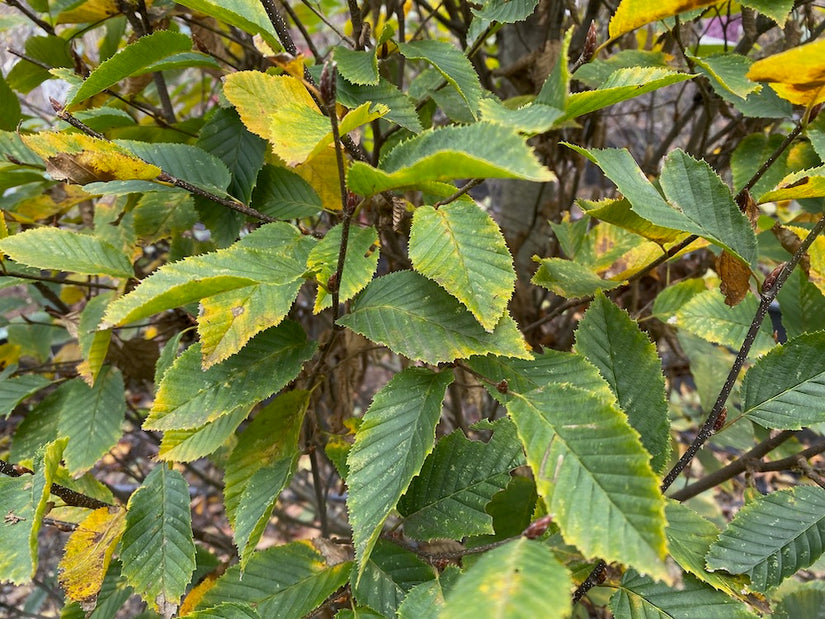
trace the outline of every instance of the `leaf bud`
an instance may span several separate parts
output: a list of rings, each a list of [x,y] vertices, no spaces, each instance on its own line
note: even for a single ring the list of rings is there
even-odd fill
[[[336,292],[339,286],[338,275],[335,271],[329,278],[326,286],[328,291],[332,293]]]
[[[360,202],[360,199],[358,195],[350,191],[347,191],[346,204],[347,214],[350,215],[353,213]]]
[[[779,275],[784,268],[787,262],[783,262],[773,269],[770,274],[768,274],[763,282],[761,289],[762,293],[766,293],[772,289]]]
[[[324,65],[320,78],[320,83],[319,87],[320,95],[323,104],[328,107],[335,105],[337,90],[337,66],[335,62],[326,61]]]
[[[535,539],[543,535],[547,530],[552,522],[552,516],[548,515],[540,518],[530,523],[524,531],[522,535],[529,539]]]
[[[713,427],[713,432],[716,433],[720,431],[724,425],[726,421],[727,411],[727,407],[724,407],[715,421]]]
[[[598,46],[597,35],[597,27],[595,21],[591,21],[585,40],[581,54],[582,64],[590,62]]]
[[[507,394],[509,389],[508,383],[506,379],[502,379],[501,381],[496,384],[496,388],[499,393],[503,394]]]

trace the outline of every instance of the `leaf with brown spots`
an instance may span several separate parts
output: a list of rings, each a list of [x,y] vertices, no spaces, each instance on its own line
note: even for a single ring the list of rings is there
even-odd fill
[[[745,297],[749,290],[749,283],[751,272],[747,264],[725,250],[717,259],[716,264],[716,270],[721,279],[720,290],[724,296],[727,305],[732,307],[738,305]]]

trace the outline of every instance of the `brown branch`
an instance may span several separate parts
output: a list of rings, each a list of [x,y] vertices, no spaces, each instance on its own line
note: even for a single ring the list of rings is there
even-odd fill
[[[53,482],[51,485],[50,492],[64,501],[68,506],[96,509],[103,507],[114,507],[112,505]],[[0,473],[10,477],[19,477],[25,474],[33,474],[33,471],[24,467],[12,464],[4,460],[0,459]]]
[[[55,36],[55,29],[49,24],[41,19],[28,7],[17,0],[6,0],[7,4],[17,9],[21,12],[31,21],[50,35]]]

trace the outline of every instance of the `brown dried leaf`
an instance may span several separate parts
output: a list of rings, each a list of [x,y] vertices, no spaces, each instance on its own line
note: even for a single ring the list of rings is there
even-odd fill
[[[725,250],[719,257],[716,262],[716,270],[721,279],[720,289],[725,298],[725,303],[732,307],[741,302],[745,297],[749,289],[749,283],[751,272],[749,266]]]

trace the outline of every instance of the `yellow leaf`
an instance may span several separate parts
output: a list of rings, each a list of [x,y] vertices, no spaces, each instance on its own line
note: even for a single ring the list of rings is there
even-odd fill
[[[161,172],[160,168],[138,159],[115,144],[108,141],[77,133],[41,132],[41,133],[21,136],[23,142],[45,160],[47,172],[56,180],[67,180],[74,183],[83,184],[96,181],[125,180],[151,180],[157,177]]]
[[[44,193],[15,204],[14,218],[21,223],[32,223],[45,220],[59,214],[63,214],[78,204],[89,200],[90,196],[79,187],[62,183],[49,189]]]
[[[289,75],[274,76],[256,71],[244,71],[228,75],[224,82],[224,93],[227,98],[236,108],[245,126],[252,132],[268,140],[271,140],[270,127],[270,117],[272,113],[286,106],[296,104],[313,108],[320,113],[319,109],[301,81]]]
[[[682,12],[715,4],[719,4],[719,0],[659,0],[655,2],[648,0],[622,0],[609,23],[609,34],[611,38],[615,38],[646,24],[676,15]]]
[[[179,616],[183,617],[192,613],[208,591],[214,587],[220,575],[223,573],[224,569],[219,568],[219,570],[209,574],[198,584],[191,589],[182,602],[179,611]]]
[[[794,48],[755,62],[750,68],[746,76],[752,81],[770,83],[779,96],[795,104],[810,106],[825,101],[825,40],[821,40]]]
[[[57,20],[57,24],[76,23],[88,23],[99,22],[116,15],[120,13],[116,0],[87,0],[75,8],[64,12],[60,13]],[[146,5],[152,5],[148,1]]]
[[[341,194],[336,155],[334,147],[330,144],[317,155],[308,161],[294,168],[295,172],[311,185],[321,199],[322,207],[329,211],[341,211]],[[345,160],[345,167],[348,161]]]
[[[92,512],[69,537],[63,557],[59,565],[60,573],[59,581],[69,597],[74,600],[81,602],[93,600],[98,594],[114,550],[125,528],[125,519],[126,511],[118,507],[103,507]]]

